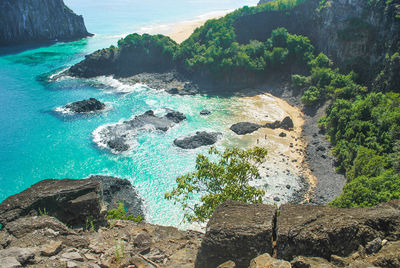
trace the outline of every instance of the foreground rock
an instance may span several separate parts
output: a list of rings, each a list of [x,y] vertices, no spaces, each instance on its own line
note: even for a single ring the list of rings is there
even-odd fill
[[[0,46],[42,42],[67,41],[80,39],[92,35],[87,32],[82,16],[77,15],[64,4],[63,0],[27,0],[23,1],[3,0],[0,3],[0,9],[2,13],[0,17]]]
[[[45,223],[40,222],[43,217],[38,218],[29,222],[24,221],[22,217],[29,216],[37,216],[41,214],[53,216],[69,226],[85,226],[88,218],[94,220],[97,226],[104,221],[104,216],[103,204],[109,209],[116,208],[119,201],[124,201],[128,212],[136,216],[144,216],[142,201],[136,191],[132,186],[129,181],[111,177],[98,176],[94,176],[88,179],[80,180],[65,179],[61,180],[50,179],[42,181],[34,185],[20,193],[9,197],[0,204],[0,224],[7,227],[10,233],[17,237],[23,236],[27,232],[32,231],[35,229],[47,227],[58,233],[68,233],[68,231],[62,229],[58,222],[52,222],[47,220]],[[18,226],[23,228],[18,230]]]
[[[203,240],[197,256],[196,267],[215,267],[229,260],[235,262],[237,267],[249,267],[250,260],[261,254],[266,253],[272,254],[272,247],[274,228],[274,221],[276,214],[276,207],[269,205],[258,204],[252,205],[236,202],[228,201],[217,208],[207,225],[207,232]]]
[[[0,250],[0,267],[123,267],[131,266],[136,267],[193,267],[198,247],[200,246],[202,234],[197,232],[189,231],[181,231],[172,227],[165,227],[142,223],[137,223],[129,221],[116,221],[110,222],[112,227],[102,227],[96,231],[81,231],[79,230],[66,232],[49,231],[56,219],[46,216],[24,218],[25,223],[21,221],[15,225],[22,224],[40,219],[43,225],[37,226],[35,230],[29,229],[17,238],[11,235],[10,245],[6,249]],[[5,233],[10,231],[6,228],[0,232]],[[69,229],[59,222],[63,229]]]
[[[59,180],[50,179],[39,182],[19,194],[14,195],[9,197],[0,204],[0,224],[4,225],[21,217],[31,215],[39,215],[40,212],[54,216],[70,226],[84,225],[87,217],[92,217],[95,219],[100,219],[101,203],[101,186],[99,182],[94,180],[73,180],[69,179]]]
[[[291,260],[296,256],[311,256],[329,259],[334,255],[345,257],[358,250],[360,246],[364,247],[370,242],[377,238],[386,239],[389,241],[400,240],[400,201],[396,200],[373,208],[357,209],[340,209],[331,207],[321,206],[283,205],[280,209],[280,213],[277,223],[278,228],[277,237],[277,257],[287,260]]]
[[[256,131],[263,126],[254,123],[246,122],[241,122],[235,124],[230,127],[231,130],[238,135],[244,135],[252,133]]]
[[[170,128],[186,119],[186,116],[179,112],[171,110],[166,110],[166,114],[163,116],[156,116],[152,110],[150,110],[143,114],[135,117],[133,119],[116,124],[103,126],[94,131],[93,135],[94,137],[94,141],[99,147],[110,150],[116,154],[125,152],[132,148],[136,135],[141,132],[151,130],[159,130],[165,132]]]
[[[65,106],[65,109],[71,112],[76,113],[84,113],[97,112],[102,110],[106,107],[104,103],[101,102],[94,98],[91,98],[86,100],[74,102]]]
[[[195,149],[202,146],[207,146],[215,144],[218,140],[218,138],[223,134],[219,132],[208,132],[202,131],[204,132],[196,132],[196,134],[192,136],[180,138],[174,140],[174,144],[179,147],[185,149]]]

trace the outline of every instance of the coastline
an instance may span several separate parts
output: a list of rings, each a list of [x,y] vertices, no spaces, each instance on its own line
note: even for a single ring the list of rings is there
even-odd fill
[[[199,16],[192,20],[188,20],[176,22],[170,24],[149,26],[147,27],[142,27],[139,31],[139,33],[158,34],[162,34],[168,36],[172,39],[178,43],[181,43],[189,37],[193,33],[196,28],[200,27],[205,24],[207,20],[214,19],[218,19],[233,11],[233,9],[228,9],[226,10],[220,10],[212,12]]]

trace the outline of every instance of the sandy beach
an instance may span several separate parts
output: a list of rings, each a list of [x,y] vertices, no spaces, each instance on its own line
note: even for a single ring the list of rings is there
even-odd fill
[[[234,10],[222,10],[216,11],[211,13],[200,16],[192,20],[184,21],[176,23],[164,25],[160,25],[147,27],[141,29],[139,33],[160,34],[166,35],[168,36],[178,43],[181,43],[189,37],[193,33],[195,29],[205,24],[206,21],[212,19],[216,19],[220,18],[233,11]]]

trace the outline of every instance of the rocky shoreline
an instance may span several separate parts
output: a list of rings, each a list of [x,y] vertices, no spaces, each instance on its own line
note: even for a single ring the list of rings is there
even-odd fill
[[[172,227],[158,226],[143,222],[105,218],[107,211],[113,208],[113,201],[137,196],[129,182],[112,177],[95,176],[84,180],[47,180],[39,182],[21,193],[10,197],[0,204],[0,222],[3,227],[0,231],[0,263],[3,268],[28,267],[85,267],[89,268],[140,267],[150,268],[159,267],[234,268],[287,267],[400,267],[400,201],[396,200],[371,208],[342,209],[324,206],[286,204],[279,207],[262,204],[247,204],[230,201],[225,202],[216,209],[207,225],[205,234],[193,231],[182,231]],[[140,209],[141,204],[138,198],[138,203],[132,206]]]

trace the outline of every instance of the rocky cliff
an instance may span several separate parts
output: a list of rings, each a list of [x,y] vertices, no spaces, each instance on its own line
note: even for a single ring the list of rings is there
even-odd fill
[[[270,35],[271,31],[278,27],[286,27],[290,33],[303,35],[309,37],[312,43],[320,51],[324,52],[340,66],[354,70],[361,75],[360,81],[371,80],[375,78],[378,73],[383,67],[386,55],[391,55],[399,50],[400,46],[400,0],[389,1],[341,0],[309,0],[288,11],[268,11],[242,17],[235,22],[235,29],[238,41],[244,44],[250,40],[265,40],[265,37]],[[260,4],[270,1],[261,0]]]
[[[33,43],[76,40],[90,35],[85,26],[82,16],[77,15],[64,4],[63,0],[2,0],[0,3],[0,46]]]
[[[340,209],[326,206],[284,205],[279,208],[271,205],[257,204],[247,204],[229,201],[219,206],[208,223],[205,235],[192,231],[182,231],[172,227],[164,227],[142,222],[109,219],[105,221],[103,211],[113,208],[117,200],[125,200],[126,209],[141,214],[141,203],[134,188],[126,181],[110,177],[95,176],[84,180],[46,180],[34,185],[21,193],[10,197],[0,204],[0,221],[3,227],[0,231],[0,267],[178,267],[217,268],[307,267],[400,267],[400,201],[396,200],[372,208]]]

